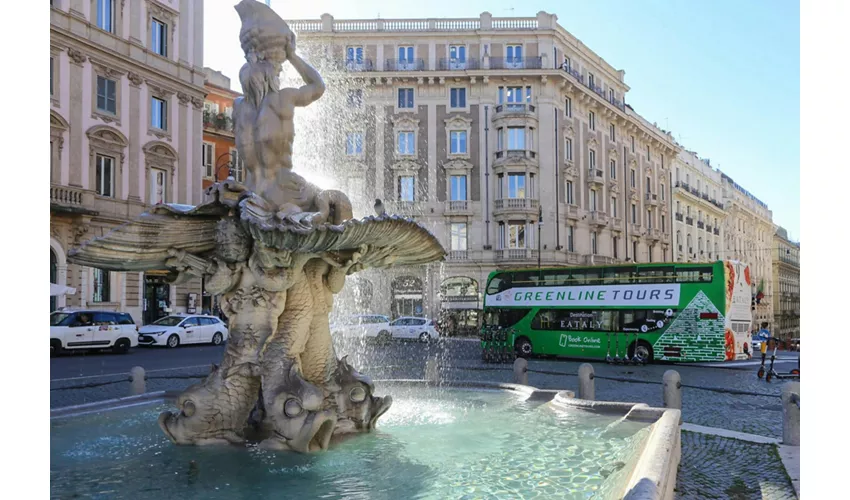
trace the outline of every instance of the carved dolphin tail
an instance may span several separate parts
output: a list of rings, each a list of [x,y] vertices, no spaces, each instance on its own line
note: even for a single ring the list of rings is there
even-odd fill
[[[337,190],[323,190],[316,195],[315,202],[324,222],[336,225],[342,224],[344,222],[353,218],[353,212],[351,202],[345,193]]]

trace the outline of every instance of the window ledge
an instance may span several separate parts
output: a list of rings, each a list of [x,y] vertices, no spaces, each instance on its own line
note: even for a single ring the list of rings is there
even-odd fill
[[[170,141],[172,138],[171,132],[168,130],[161,129],[154,127],[149,127],[148,131],[148,135],[153,135],[160,139],[167,139]]]
[[[119,127],[121,126],[120,115],[110,113],[106,111],[95,109],[92,113],[91,118],[100,119],[106,123],[110,124],[114,122],[115,126]]]

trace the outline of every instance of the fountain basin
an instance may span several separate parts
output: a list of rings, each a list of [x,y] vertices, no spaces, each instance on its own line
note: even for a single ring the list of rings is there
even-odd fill
[[[379,391],[393,394],[394,403],[374,432],[335,440],[328,452],[310,455],[272,452],[253,446],[197,447],[174,446],[158,429],[157,416],[163,410],[171,407],[162,393],[55,411],[51,423],[51,497],[153,498],[172,497],[231,498],[235,495],[256,498],[452,498],[671,498],[679,459],[679,411],[649,408],[645,405],[591,402],[575,399],[570,391],[542,391],[512,384],[456,383],[433,386],[420,381],[378,381]]]

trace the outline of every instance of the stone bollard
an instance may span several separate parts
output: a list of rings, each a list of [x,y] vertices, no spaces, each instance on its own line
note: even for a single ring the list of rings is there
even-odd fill
[[[435,357],[430,357],[426,360],[425,371],[425,379],[428,383],[432,383],[436,384],[440,382],[439,363],[438,359]]]
[[[595,393],[594,370],[591,364],[585,363],[578,367],[579,388],[579,398],[587,400],[595,400]]]
[[[781,396],[783,411],[783,437],[782,444],[796,446],[800,446],[800,410],[799,406],[800,396],[800,382],[789,382],[782,386]]]
[[[682,410],[682,392],[681,379],[679,373],[674,370],[667,370],[663,376],[663,401],[666,408]]]
[[[130,374],[130,383],[131,381],[130,395],[138,395],[146,393],[146,380],[145,371],[143,367],[137,366],[131,369]]]
[[[526,359],[517,357],[515,360],[513,366],[514,379],[514,383],[522,385],[528,385],[528,363]]]

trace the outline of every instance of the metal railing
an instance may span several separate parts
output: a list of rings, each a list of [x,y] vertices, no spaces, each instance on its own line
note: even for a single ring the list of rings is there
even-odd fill
[[[495,151],[495,159],[510,158],[529,158],[534,159],[537,155],[535,151],[516,149],[517,150],[509,149],[510,150]]]
[[[503,103],[495,106],[494,120],[499,114],[524,113],[533,113],[536,111],[536,107],[532,104],[518,103]]]
[[[367,72],[374,71],[374,65],[372,59],[364,59],[360,60],[346,60],[341,63],[341,69],[346,71],[355,72]]]
[[[542,57],[536,56],[538,57],[515,57],[511,58],[501,57],[490,57],[489,64],[490,69],[542,69]]]
[[[425,71],[425,61],[421,58],[415,58],[413,59],[387,59],[384,67],[384,71]]]
[[[438,69],[443,71],[454,70],[476,70],[481,68],[481,64],[479,59],[467,59],[462,61],[457,59],[441,58],[438,63]]]

